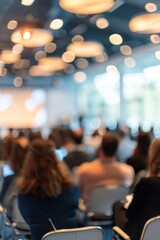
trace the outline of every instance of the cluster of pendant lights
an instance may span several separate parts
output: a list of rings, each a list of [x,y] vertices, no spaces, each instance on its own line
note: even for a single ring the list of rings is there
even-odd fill
[[[72,38],[72,43],[67,46],[66,52],[63,53],[62,58],[58,57],[47,57],[43,51],[36,52],[35,58],[38,62],[38,64],[29,68],[29,74],[33,76],[49,76],[58,71],[65,70],[67,72],[71,71],[71,65],[69,65],[77,56],[76,65],[82,69],[88,67],[88,62],[86,58],[93,57],[98,63],[107,59],[107,55],[104,51],[103,47],[100,43],[92,41],[84,41],[83,36],[77,35]],[[59,5],[67,11],[78,14],[96,14],[101,13],[107,11],[113,7],[115,3],[115,0],[108,0],[106,3],[106,0],[75,0],[60,0]],[[53,41],[53,37],[50,31],[42,29],[19,29],[14,31],[11,37],[12,42],[19,46],[30,47],[38,47],[45,46]],[[60,19],[55,19],[50,23],[50,28],[56,30],[60,29],[63,25],[63,21]],[[106,19],[100,19],[96,23],[97,27],[102,28],[100,29],[106,28],[109,24]],[[33,0],[23,0],[21,4],[28,6],[33,3]],[[11,22],[9,28],[13,29],[17,27],[15,22]],[[15,57],[20,57],[16,52]],[[13,58],[12,63],[17,62]],[[16,67],[23,64],[15,65]],[[123,41],[120,39],[120,43]],[[109,40],[112,42],[112,39]]]
[[[69,72],[71,68],[70,64],[77,57],[76,63],[79,68],[84,68],[88,66],[88,61],[84,58],[92,57],[98,60],[96,61],[99,62],[107,60],[107,55],[104,50],[103,46],[99,43],[92,41],[84,41],[83,36],[77,35],[72,38],[72,42],[67,48],[65,53],[63,53],[62,58],[58,57],[47,57],[43,51],[39,51],[36,55],[36,59],[38,60],[38,64],[30,67],[29,74],[33,76],[50,76],[55,72],[65,70]],[[0,60],[6,64],[14,63],[19,62],[24,60],[20,60],[20,54],[23,50],[23,47],[40,47],[44,46],[47,50],[47,45],[50,46],[48,49],[53,49],[45,52],[53,52],[56,48],[56,46],[53,42],[53,37],[51,32],[47,30],[43,29],[34,28],[32,29],[19,29],[13,32],[11,39],[12,42],[15,43],[15,51],[2,52],[2,55],[0,56]],[[115,5],[118,0],[60,0],[59,3],[61,8],[69,12],[77,14],[97,14],[108,11]],[[145,5],[145,9],[148,13],[139,15],[135,17],[129,22],[129,27],[132,32],[151,34],[160,32],[160,13],[155,13],[157,9],[155,4],[149,3]],[[121,45],[123,41],[122,37],[118,34],[112,34],[109,38],[110,42],[115,45]],[[55,19],[50,23],[50,28],[56,30],[60,29],[63,25],[63,21],[60,19]],[[99,18],[96,22],[97,27],[101,29],[105,28],[109,26],[107,19],[103,18]],[[132,55],[132,49],[126,45],[122,45],[120,48],[120,52],[125,55]],[[16,21],[12,20],[8,25],[8,29],[16,29]],[[125,60],[131,63],[132,58],[127,57]],[[6,54],[10,57],[5,58]],[[28,2],[27,0],[23,0],[24,2]],[[21,50],[16,51],[16,48]]]
[[[160,43],[160,37],[154,33],[160,33],[160,13],[155,13],[157,10],[157,6],[153,3],[146,3],[144,7],[147,13],[141,14],[132,18],[129,23],[129,27],[132,32],[140,33],[145,34],[151,34],[150,39],[152,43]],[[105,1],[107,0],[87,0],[89,1],[83,0],[76,0],[78,1],[70,0],[60,0],[60,5],[64,10],[77,14],[95,14],[107,11],[111,9],[115,5],[117,1],[111,0]],[[132,49],[127,45],[123,45],[120,47],[120,51],[123,55],[127,56],[124,60],[124,64],[128,67],[130,68],[135,67],[136,63],[134,59],[128,56],[132,54]],[[121,35],[117,34],[112,34],[109,38],[110,42],[115,45],[121,45],[123,41],[123,39]],[[105,19],[102,20],[98,19],[99,21],[96,22],[97,27],[102,28],[102,29],[108,27],[109,24],[107,20]],[[74,46],[71,49],[72,45],[71,45],[67,47],[72,51],[74,48],[75,52],[78,52],[78,46]]]

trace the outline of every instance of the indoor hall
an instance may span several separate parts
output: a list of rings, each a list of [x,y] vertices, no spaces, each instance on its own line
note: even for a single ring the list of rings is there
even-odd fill
[[[1,5],[0,12],[0,129],[1,148],[0,153],[2,162],[4,157],[3,149],[6,143],[6,138],[12,136],[17,142],[13,144],[16,150],[16,144],[29,147],[31,142],[35,138],[41,138],[45,141],[53,141],[56,155],[60,161],[68,164],[72,177],[77,174],[73,170],[86,161],[92,162],[99,157],[103,137],[110,132],[114,135],[118,134],[119,142],[118,148],[113,156],[117,158],[119,163],[130,165],[136,177],[141,170],[148,170],[148,153],[151,142],[160,138],[160,116],[159,105],[160,97],[159,93],[160,85],[159,81],[160,65],[160,39],[159,14],[160,4],[158,0],[84,0],[42,0],[0,0]],[[111,240],[111,232],[113,224],[110,224],[107,231],[106,240]],[[137,153],[143,155],[142,159],[137,161]],[[86,225],[81,218],[78,226]],[[137,166],[132,162],[136,155]],[[83,210],[79,214],[85,217]],[[138,151],[142,146],[142,153]],[[70,155],[74,148],[75,153]],[[8,158],[6,163],[10,165]]]

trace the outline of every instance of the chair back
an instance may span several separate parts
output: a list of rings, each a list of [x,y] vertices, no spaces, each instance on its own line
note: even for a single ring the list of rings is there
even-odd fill
[[[22,216],[18,206],[18,198],[16,195],[12,200],[12,221],[16,227],[20,230],[26,231],[30,231],[28,224],[27,224]]]
[[[91,194],[87,210],[87,212],[92,212],[96,214],[102,214],[107,216],[111,216],[113,213],[113,204],[117,201],[122,199],[128,194],[129,194],[130,189],[128,186],[124,185],[106,185],[102,186],[97,186],[91,193]]]
[[[156,217],[150,218],[145,224],[143,228],[142,234],[141,235],[140,240],[150,240],[154,239],[155,240],[159,240],[160,238],[160,216],[158,216]],[[129,235],[128,235],[119,227],[118,226],[114,226],[112,229],[112,236],[113,236],[112,240],[129,240],[131,239]],[[135,230],[136,232],[136,229]]]
[[[95,240],[103,240],[104,238],[104,230],[100,227],[96,227],[92,226],[94,227],[86,227],[78,228],[68,229],[64,229],[60,230],[52,231],[44,235],[41,240],[86,240],[90,239]]]
[[[0,206],[0,229],[1,239],[5,239],[20,240],[25,240],[29,238],[30,239],[31,234],[28,228],[24,229],[19,228],[19,224],[15,223],[17,222],[13,222],[8,218],[7,214],[7,210],[1,205]],[[24,226],[23,224],[22,227]]]
[[[152,218],[147,221],[144,226],[141,236],[140,240],[152,240],[150,239],[159,240],[160,238],[160,216],[158,216],[153,218]]]

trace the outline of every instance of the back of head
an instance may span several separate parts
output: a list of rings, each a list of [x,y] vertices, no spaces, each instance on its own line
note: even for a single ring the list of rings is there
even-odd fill
[[[26,138],[22,137],[21,137],[17,139],[14,144],[13,147],[11,154],[11,156],[9,162],[9,163],[11,167],[14,171],[14,172],[18,174],[21,170],[23,165],[24,160],[28,150],[28,140]]]
[[[6,138],[5,136],[3,140],[2,138],[1,145],[1,160],[9,160],[11,156],[12,151],[15,141],[16,141],[14,137],[10,136],[6,136]]]
[[[148,163],[149,173],[150,176],[158,176],[160,173],[160,139],[155,139],[151,145],[149,151],[149,159]]]
[[[31,193],[38,196],[56,196],[60,194],[63,188],[71,186],[71,180],[68,172],[65,172],[60,166],[60,164],[54,152],[54,145],[52,141],[40,139],[36,139],[31,142],[30,146],[23,165],[22,171],[22,175],[18,183],[18,187],[21,193]]]
[[[140,131],[137,137],[137,143],[136,152],[139,154],[147,155],[148,153],[149,148],[151,143],[151,137],[149,132],[146,132]]]
[[[64,143],[64,140],[62,134],[62,129],[57,127],[56,127],[54,128],[53,128],[49,134],[48,139],[48,140],[52,140],[55,144],[55,147],[58,148],[62,147]]]
[[[119,140],[117,135],[109,131],[107,131],[103,137],[102,140],[101,144],[101,148],[105,156],[111,157],[115,156],[116,153],[118,148]]]
[[[73,140],[74,143],[77,144],[81,144],[83,140],[83,130],[82,129],[78,129],[74,131],[72,131],[72,135],[71,136]]]
[[[41,139],[42,137],[41,132],[40,131],[36,131],[36,132],[31,131],[29,135],[29,138],[30,142],[31,142],[36,139]]]

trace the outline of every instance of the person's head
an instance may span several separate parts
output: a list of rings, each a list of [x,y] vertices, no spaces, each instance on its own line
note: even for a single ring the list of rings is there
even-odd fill
[[[100,147],[101,150],[106,157],[111,157],[115,156],[116,153],[118,148],[119,140],[117,135],[109,131],[107,131],[103,137],[102,140]]]
[[[149,151],[148,167],[149,172],[149,176],[156,176],[160,174],[160,139],[155,139],[151,145]]]
[[[140,131],[137,137],[137,145],[135,150],[135,154],[138,154],[146,156],[148,155],[148,151],[151,143],[151,136],[149,132],[146,132]]]
[[[15,142],[12,149],[11,156],[9,162],[9,163],[11,167],[14,171],[16,174],[20,173],[21,170],[23,165],[24,159],[27,153],[28,149],[28,142],[27,138],[23,137],[19,137]]]
[[[54,128],[53,128],[49,134],[48,139],[49,140],[53,141],[55,143],[55,147],[58,148],[62,147],[64,143],[64,140],[62,134],[62,129],[57,127],[56,127]]]
[[[42,139],[42,136],[40,131],[36,131],[36,132],[31,131],[29,134],[29,137],[28,135],[30,142],[31,142],[36,139]]]
[[[43,197],[43,196],[47,196],[51,197],[54,196],[58,196],[64,188],[70,187],[72,183],[69,173],[62,168],[54,152],[54,144],[52,141],[40,139],[38,139],[31,142],[28,152],[23,165],[21,178],[19,179],[18,186],[20,192],[24,193],[31,193],[35,195]]]
[[[7,136],[3,138],[1,142],[0,149],[1,147],[1,160],[6,160],[6,161],[10,159],[13,147],[16,140],[15,139],[13,136]]]
[[[120,126],[119,125],[117,132],[120,137],[120,139],[125,138],[123,137],[129,136],[129,130],[128,126],[124,125]]]
[[[78,129],[71,132],[71,137],[74,143],[77,144],[81,144],[83,140],[83,129]]]

